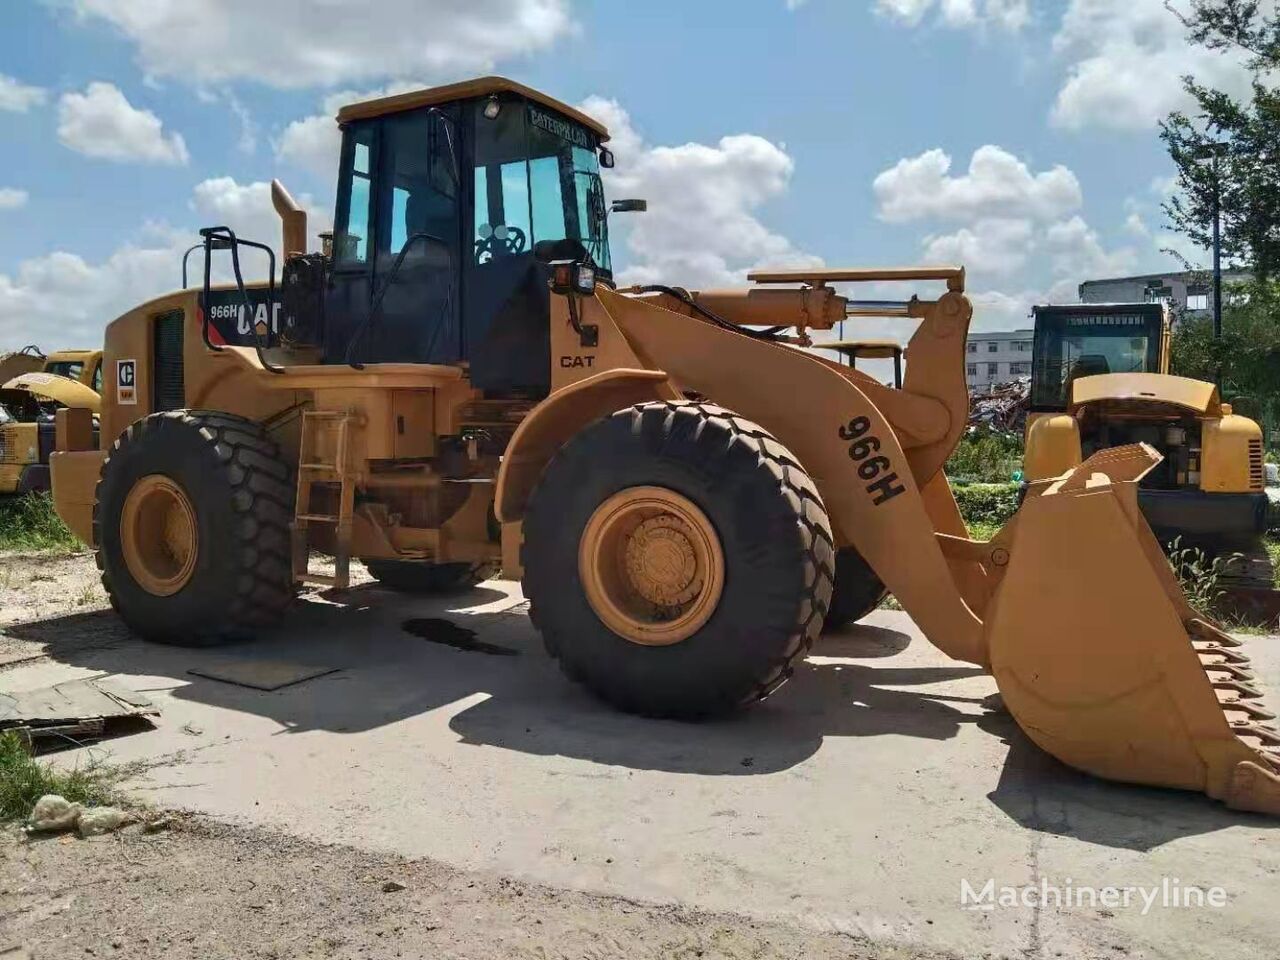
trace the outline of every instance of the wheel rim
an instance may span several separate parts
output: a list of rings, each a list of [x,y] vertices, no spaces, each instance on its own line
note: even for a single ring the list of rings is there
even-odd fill
[[[601,504],[588,521],[579,544],[579,574],[590,606],[606,626],[626,640],[645,646],[664,646],[678,643],[697,633],[717,607],[724,587],[724,558],[718,534],[702,510],[686,497],[663,487],[643,486],[624,489]]]
[[[192,577],[198,554],[198,530],[194,508],[184,490],[170,478],[161,474],[152,474],[138,480],[128,494],[121,513],[120,530],[126,565],[135,582],[150,594],[168,596],[180,591]]]

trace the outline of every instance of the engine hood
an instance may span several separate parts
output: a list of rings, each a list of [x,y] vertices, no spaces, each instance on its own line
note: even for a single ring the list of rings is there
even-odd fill
[[[54,401],[68,407],[89,409],[95,414],[100,412],[101,398],[93,389],[79,382],[63,376],[41,372],[32,372],[23,374],[4,383],[2,388],[24,390],[42,399]]]
[[[1221,404],[1217,388],[1214,384],[1187,378],[1163,374],[1143,373],[1114,373],[1082,377],[1072,382],[1071,401],[1067,411],[1072,413],[1089,404],[1105,401],[1147,402],[1178,407],[1200,416],[1221,417]]]

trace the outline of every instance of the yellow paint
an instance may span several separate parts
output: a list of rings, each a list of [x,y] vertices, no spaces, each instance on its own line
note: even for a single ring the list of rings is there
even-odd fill
[[[1030,482],[1058,476],[1078,465],[1082,460],[1081,442],[1077,421],[1073,416],[1065,414],[1039,416],[1029,422],[1026,437],[1023,468],[1025,479]]]
[[[1073,381],[1069,413],[1089,404],[1105,400],[1134,400],[1169,404],[1202,416],[1218,416],[1220,411],[1220,399],[1215,385],[1187,378],[1154,373],[1115,373],[1082,377]]]
[[[1263,486],[1262,465],[1262,431],[1254,421],[1242,416],[1230,415],[1217,420],[1204,420],[1201,426],[1201,447],[1200,490],[1213,493],[1241,493],[1261,490]]]
[[[100,412],[101,400],[99,394],[86,385],[66,377],[42,372],[23,373],[3,384],[3,389],[23,389],[43,399],[54,401],[69,407],[79,407],[88,409],[96,413]]]

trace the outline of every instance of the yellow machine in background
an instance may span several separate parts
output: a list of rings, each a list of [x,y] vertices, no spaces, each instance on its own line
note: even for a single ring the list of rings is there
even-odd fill
[[[747,290],[693,291],[658,284],[619,290],[612,278],[607,215],[644,208],[640,200],[605,202],[599,169],[613,164],[602,124],[546,95],[498,77],[355,104],[340,111],[343,145],[331,251],[306,253],[306,216],[276,184],[286,257],[277,301],[274,284],[174,292],[137,307],[107,326],[101,443],[92,442],[89,410],[59,410],[52,485],[58,513],[95,552],[111,602],[134,631],[160,643],[211,644],[254,635],[286,614],[301,582],[346,587],[352,557],[392,589],[437,589],[472,582],[494,563],[522,582],[532,621],[566,674],[612,704],[641,714],[689,719],[728,712],[776,692],[806,655],[843,591],[866,589],[837,565],[837,552],[852,551],[944,653],[992,671],[1009,708],[1030,737],[1067,763],[1105,777],[1202,790],[1236,808],[1280,813],[1280,746],[1233,640],[1189,610],[1136,505],[1137,482],[1161,461],[1146,444],[1100,451],[1052,481],[1034,484],[1020,514],[989,542],[969,539],[942,468],[966,427],[965,342],[972,311],[962,268],[756,271]],[[859,315],[897,318],[912,329],[901,390],[809,351],[810,333]],[[865,304],[836,291],[837,283],[941,284],[935,296]],[[221,226],[205,229],[205,251],[269,255]],[[332,574],[310,566],[315,551],[334,557]]]
[[[54,447],[55,433],[54,418],[57,410],[64,407],[83,408],[95,415],[99,412],[102,371],[102,351],[58,351],[45,356],[32,346],[0,360],[0,373],[8,373],[0,387],[0,494],[23,494],[50,489],[49,456]]]
[[[1241,554],[1228,567],[1233,581],[1269,588],[1274,585],[1271,565],[1259,541],[1266,529],[1268,501],[1264,491],[1263,441],[1260,426],[1222,403],[1214,384],[1169,375],[1171,337],[1169,312],[1163,304],[1036,306],[1031,401],[1023,472],[1028,482],[1045,481],[1073,468],[1097,450],[1133,442],[1144,442],[1162,453],[1163,461],[1145,476],[1138,489],[1138,505],[1160,541],[1200,548],[1213,555]]]

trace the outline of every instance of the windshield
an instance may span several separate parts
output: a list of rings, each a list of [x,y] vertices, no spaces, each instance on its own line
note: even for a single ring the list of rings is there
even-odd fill
[[[600,272],[611,275],[606,206],[598,159],[598,139],[592,131],[532,103],[524,103],[524,116],[505,107],[495,120],[477,120],[484,135],[478,136],[474,191],[475,252],[477,264],[530,251],[536,242],[570,239],[580,241]],[[527,122],[517,125],[516,117]]]
[[[1054,313],[1051,308],[1037,308],[1033,360],[1032,407],[1036,410],[1065,410],[1069,399],[1070,384],[1079,377],[1110,373],[1153,372],[1158,369],[1160,317],[1135,313]]]
[[[46,363],[44,372],[78,380],[83,370],[83,363],[80,361],[53,361]]]

